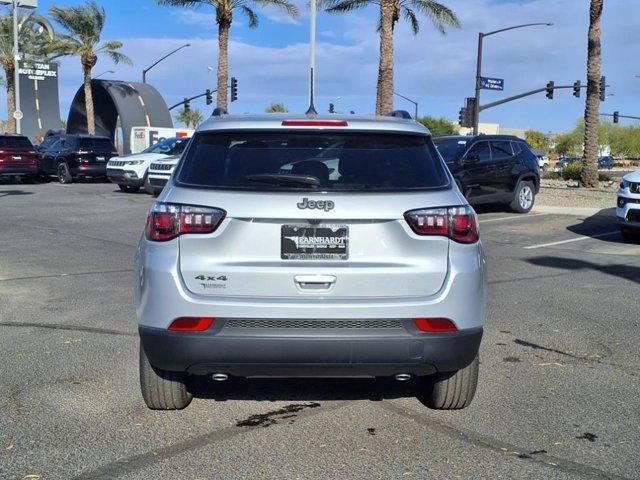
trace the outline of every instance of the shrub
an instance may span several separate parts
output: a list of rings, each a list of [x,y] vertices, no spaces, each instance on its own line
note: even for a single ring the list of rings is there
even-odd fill
[[[599,181],[603,182],[607,182],[613,180],[613,176],[610,173],[601,171],[599,173]]]
[[[575,162],[566,166],[561,172],[562,178],[565,180],[580,180],[582,168],[582,162]]]
[[[542,178],[545,179],[554,180],[559,179],[560,175],[558,172],[552,171],[548,171],[543,173]]]

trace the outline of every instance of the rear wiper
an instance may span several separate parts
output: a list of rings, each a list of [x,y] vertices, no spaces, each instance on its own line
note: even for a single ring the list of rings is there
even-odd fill
[[[255,182],[283,186],[301,186],[320,187],[321,183],[317,177],[310,175],[280,174],[255,174],[251,175],[247,175],[245,178],[250,181]]]

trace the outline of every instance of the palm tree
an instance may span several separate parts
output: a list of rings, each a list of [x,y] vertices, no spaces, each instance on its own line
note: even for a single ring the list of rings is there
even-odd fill
[[[218,37],[219,51],[217,73],[217,106],[221,108],[227,108],[228,65],[228,53],[229,31],[232,24],[234,11],[240,10],[247,18],[249,27],[254,28],[258,26],[259,20],[257,15],[251,7],[255,5],[264,6],[274,6],[294,17],[298,15],[298,8],[286,0],[156,0],[159,4],[164,5],[184,7],[193,7],[203,5],[208,5],[214,8],[216,13],[216,22],[218,26]]]
[[[190,128],[194,129],[201,123],[204,118],[200,110],[196,109],[182,109],[176,116],[176,120],[184,124],[185,124],[186,128]]]
[[[68,33],[56,35],[48,47],[55,57],[66,56],[75,56],[80,57],[83,71],[83,78],[86,110],[87,116],[87,130],[89,134],[95,134],[95,120],[91,84],[91,73],[98,60],[98,55],[105,54],[116,64],[120,62],[131,65],[131,60],[119,51],[123,45],[121,41],[108,41],[101,44],[101,36],[106,20],[106,11],[92,0],[83,5],[76,7],[53,7],[49,10],[50,16]]]
[[[290,111],[285,107],[284,103],[272,103],[270,106],[265,109],[266,114],[267,113],[287,113]]]
[[[597,166],[599,144],[598,140],[599,124],[599,108],[601,81],[601,26],[600,26],[604,0],[591,0],[590,7],[590,21],[588,33],[587,87],[585,114],[585,124],[584,143],[583,166],[581,176],[581,184],[586,187],[595,187],[599,185]]]
[[[8,120],[6,124],[7,131],[15,132],[15,120],[12,115],[15,110],[15,66],[13,48],[13,18],[11,14],[0,16],[0,63],[4,71],[5,78],[3,83],[6,88]],[[36,18],[32,13],[19,18],[18,38],[22,56],[25,58],[40,59],[46,59],[46,55],[43,47],[48,40],[48,35],[45,31],[39,32],[33,29]]]
[[[445,27],[450,26],[456,28],[460,27],[459,20],[453,11],[439,2],[428,0],[324,0],[325,11],[332,13],[341,13],[348,12],[365,7],[371,4],[379,6],[380,10],[378,29],[380,36],[380,48],[379,69],[377,83],[376,108],[376,114],[381,115],[389,113],[393,108],[393,80],[394,54],[393,35],[395,26],[402,16],[409,24],[415,36],[419,33],[420,26],[417,14],[425,15],[442,35],[446,33]]]

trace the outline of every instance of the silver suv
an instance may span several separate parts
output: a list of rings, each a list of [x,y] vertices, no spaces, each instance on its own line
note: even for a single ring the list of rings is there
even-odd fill
[[[478,353],[485,317],[485,264],[476,215],[456,186],[424,126],[410,120],[390,117],[327,116],[311,117],[287,115],[213,117],[199,128],[167,186],[150,211],[135,257],[135,299],[141,340],[140,377],[144,400],[151,409],[180,409],[191,403],[190,378],[206,375],[220,381],[232,376],[378,377],[393,376],[400,381],[415,377],[416,396],[427,406],[439,409],[465,408],[474,397],[478,371]]]

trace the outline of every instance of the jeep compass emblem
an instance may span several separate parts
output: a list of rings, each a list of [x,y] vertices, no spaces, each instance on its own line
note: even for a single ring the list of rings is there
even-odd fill
[[[335,205],[333,201],[327,200],[310,200],[306,197],[299,203],[296,204],[299,209],[318,209],[323,210],[327,212],[333,209]]]

